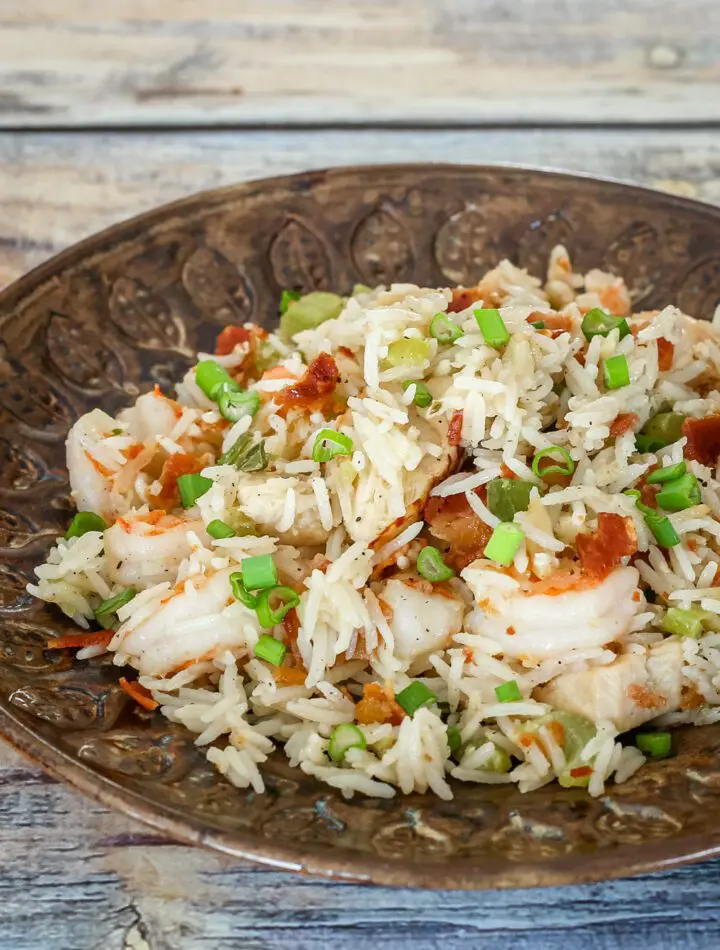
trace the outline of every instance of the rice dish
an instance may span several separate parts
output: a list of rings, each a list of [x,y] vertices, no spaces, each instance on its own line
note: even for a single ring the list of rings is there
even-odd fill
[[[262,765],[276,749],[306,773],[350,796],[426,792],[452,799],[453,781],[515,785],[524,793],[554,781],[601,796],[608,781],[624,782],[649,759],[672,754],[672,726],[720,720],[720,332],[674,307],[636,313],[622,278],[596,269],[577,274],[564,247],[557,246],[542,280],[504,260],[470,288],[356,287],[346,299],[330,292],[284,293],[276,332],[251,324],[223,329],[214,354],[201,354],[171,395],[154,388],[113,418],[97,407],[79,419],[67,435],[67,464],[77,515],[37,571],[31,594],[60,608],[79,629],[48,644],[126,667],[120,682],[141,716],[156,711],[190,730],[209,761],[236,786],[263,792]]]

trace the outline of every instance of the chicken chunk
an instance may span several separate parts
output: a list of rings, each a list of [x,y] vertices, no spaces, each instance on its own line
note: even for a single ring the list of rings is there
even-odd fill
[[[415,663],[436,650],[445,648],[453,635],[461,630],[465,604],[443,588],[434,588],[427,582],[415,577],[391,578],[383,586],[378,596],[394,639],[394,654],[408,663]]]
[[[608,720],[622,733],[662,714],[677,710],[681,702],[682,650],[678,639],[670,638],[642,653],[629,653],[620,656],[610,664],[562,674],[548,684],[535,690],[533,697],[556,708],[584,716],[593,721]]]

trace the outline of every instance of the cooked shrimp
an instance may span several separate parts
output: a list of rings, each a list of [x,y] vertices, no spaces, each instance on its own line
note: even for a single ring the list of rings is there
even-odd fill
[[[680,707],[682,678],[682,648],[678,638],[670,638],[642,653],[627,654],[620,656],[610,664],[562,674],[543,687],[535,690],[534,697],[557,708],[582,715],[593,721],[610,720],[621,733],[633,728],[664,713],[676,710]]]
[[[125,587],[133,587],[137,590],[143,590],[161,582],[174,579],[180,562],[192,552],[188,532],[195,532],[203,542],[210,542],[205,532],[202,520],[177,517],[159,510],[148,513],[131,511],[118,519],[116,523],[105,532],[105,550],[110,580]]]
[[[117,430],[117,421],[99,409],[95,409],[80,418],[71,428],[67,440],[67,463],[72,495],[79,511],[92,511],[100,515],[107,521],[112,521],[116,515],[128,510],[137,500],[132,482],[123,492],[117,487],[116,478],[128,463],[137,465],[137,454],[143,447]]]
[[[416,577],[392,578],[382,585],[378,595],[394,639],[394,654],[407,662],[415,662],[436,650],[445,648],[453,635],[461,629],[464,610],[464,603],[447,590],[433,587],[427,582]]]
[[[142,675],[163,676],[176,671],[185,664],[201,658],[210,659],[228,649],[236,651],[254,641],[259,631],[256,615],[233,598],[229,581],[233,568],[227,568],[210,575],[203,575],[181,583],[172,591],[160,590],[156,596],[139,606],[140,623],[135,623],[132,613],[119,629],[111,645],[111,650],[117,650],[122,662],[131,663]]]
[[[627,634],[632,619],[643,603],[638,591],[639,572],[633,567],[619,567],[600,583],[579,578],[579,583],[564,592],[555,594],[526,594],[512,577],[472,565],[461,574],[477,597],[480,607],[468,619],[470,629],[497,642],[503,653],[512,658],[535,661],[566,654],[568,650],[593,648],[621,639]]]

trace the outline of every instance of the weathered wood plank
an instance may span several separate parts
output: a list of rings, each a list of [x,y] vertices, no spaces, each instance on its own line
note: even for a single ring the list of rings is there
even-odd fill
[[[47,126],[209,124],[420,122],[436,123],[599,122],[679,122],[720,120],[719,4],[714,0],[680,4],[672,0],[566,0],[554,4],[522,0],[503,0],[479,4],[469,0],[265,0],[215,0],[211,5],[197,0],[127,0],[122,4],[103,5],[84,0],[30,0],[26,3],[0,2],[0,123],[9,126]]]
[[[110,813],[50,779],[4,746],[0,759],[0,947],[15,950],[211,950],[221,947],[241,947],[245,950],[313,950],[331,946],[336,950],[354,950],[368,940],[380,950],[407,950],[411,948],[521,950],[564,950],[568,947],[617,950],[644,945],[674,950],[707,950],[720,926],[720,861],[636,879],[542,891],[517,891],[473,894],[460,892],[417,892],[339,884],[296,877],[235,862],[226,857],[172,843],[120,815]]]
[[[89,134],[12,133],[0,137],[0,286],[69,244],[109,224],[195,191],[251,178],[340,164],[404,161],[515,162],[570,169],[640,181],[720,203],[720,132],[697,131],[680,136],[674,131],[466,131],[376,131],[345,132],[257,132]]]

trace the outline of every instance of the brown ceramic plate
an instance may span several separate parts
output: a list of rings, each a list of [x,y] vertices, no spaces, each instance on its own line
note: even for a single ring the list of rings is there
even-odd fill
[[[720,297],[720,209],[618,183],[517,168],[410,165],[340,169],[252,183],[192,197],[123,223],[62,253],[0,294],[0,728],[7,738],[64,781],[172,836],[279,867],[352,880],[415,886],[486,888],[579,882],[651,870],[720,853],[717,810],[720,805],[720,726],[678,733],[676,757],[645,767],[635,778],[594,801],[582,791],[549,787],[525,796],[496,787],[458,787],[453,802],[418,796],[381,801],[357,797],[350,802],[277,759],[265,769],[268,791],[263,797],[234,789],[207,765],[187,734],[159,717],[140,719],[117,684],[118,670],[100,662],[75,662],[70,654],[44,650],[46,639],[67,627],[60,613],[31,601],[24,589],[33,567],[72,517],[64,464],[64,437],[72,421],[95,404],[113,412],[156,383],[164,387],[180,377],[198,349],[210,349],[221,326],[248,320],[273,325],[282,288],[349,290],[354,282],[470,283],[505,255],[540,273],[552,244],[565,242],[580,270],[599,265],[622,274],[645,309],[673,301],[695,316],[710,317]]]

